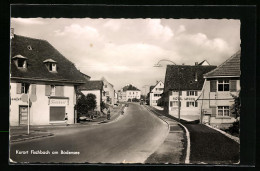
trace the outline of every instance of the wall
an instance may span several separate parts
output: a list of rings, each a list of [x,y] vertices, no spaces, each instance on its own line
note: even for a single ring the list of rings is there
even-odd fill
[[[126,93],[126,101],[128,101],[128,99],[134,99],[135,98],[140,100],[141,96],[141,92],[140,91],[132,90],[127,90]]]
[[[49,101],[48,96],[45,95],[45,83],[43,82],[38,82],[36,85],[36,92],[37,100],[34,102],[32,102],[32,106],[30,108],[30,124],[33,125],[46,125],[50,124],[50,106],[56,106],[58,105],[53,105],[49,104]],[[22,94],[17,94],[16,91],[16,85],[17,87],[16,81],[11,80],[10,99],[10,125],[13,126],[18,126],[19,124],[19,105],[26,105],[27,107],[27,102],[22,102],[20,98],[21,98]],[[64,96],[69,98],[68,102],[58,106],[64,106],[66,107],[66,111],[64,112],[68,113],[68,123],[73,125],[74,121],[74,106],[76,102],[75,99],[75,94],[74,85],[71,85],[67,84],[65,85],[64,86]],[[30,89],[31,91],[31,87],[30,85]]]
[[[197,96],[187,96],[187,95],[186,91],[182,91],[180,98],[181,106],[180,111],[180,115],[187,116],[192,116],[192,118],[200,119],[201,107],[199,102],[198,105],[197,107],[188,107],[186,106],[186,102],[192,101],[196,102],[195,101],[200,93],[200,91],[197,91]],[[169,114],[174,116],[178,116],[178,106],[174,107],[171,107],[169,102],[178,101],[178,92],[172,92],[170,96],[169,94],[168,108]],[[196,91],[195,89],[194,91]]]
[[[114,88],[113,87],[108,81],[104,80],[103,79],[104,87],[103,85],[103,89],[106,93],[108,90],[109,93],[110,94],[105,96],[109,96],[110,100],[111,98],[111,103],[113,106],[115,102],[114,95]],[[106,97],[104,97],[103,100],[106,101]],[[104,86],[107,85],[107,87]]]
[[[96,97],[97,106],[95,110],[98,111],[102,110],[101,109],[100,107],[101,99],[100,90],[83,90],[85,91],[81,91],[86,97],[86,95],[91,93],[97,96]]]
[[[200,97],[199,100],[202,105],[203,121],[203,123],[208,123],[214,126],[222,127],[221,126],[221,124],[226,124],[227,126],[234,122],[236,120],[232,114],[231,113],[229,117],[227,116],[217,116],[217,106],[229,106],[231,107],[234,103],[233,96],[232,98],[231,94],[237,96],[239,91],[240,91],[240,81],[238,78],[234,78],[236,79],[236,86],[237,92],[223,91],[224,92],[218,91],[214,92],[210,92],[210,80],[213,80],[211,79],[207,79],[204,84],[204,88]],[[209,117],[210,115],[209,120],[205,119],[208,115]]]

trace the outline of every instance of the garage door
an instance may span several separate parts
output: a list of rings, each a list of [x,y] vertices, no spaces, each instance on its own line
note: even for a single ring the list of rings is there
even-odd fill
[[[64,121],[65,113],[65,107],[50,107],[50,121]]]

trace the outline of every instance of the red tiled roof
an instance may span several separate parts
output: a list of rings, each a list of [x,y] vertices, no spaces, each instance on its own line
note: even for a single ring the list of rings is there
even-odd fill
[[[217,77],[221,76],[238,77],[240,76],[240,63],[241,51],[238,51],[238,52],[231,56],[230,58],[220,65],[215,69],[205,74],[204,73],[204,78]]]

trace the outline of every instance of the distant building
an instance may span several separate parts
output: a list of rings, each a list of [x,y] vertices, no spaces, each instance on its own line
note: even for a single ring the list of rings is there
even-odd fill
[[[10,90],[10,125],[12,126],[27,125],[29,117],[30,125],[44,125],[64,123],[65,114],[68,113],[68,123],[72,125],[75,121],[74,105],[76,104],[76,87],[84,83],[85,79],[72,63],[60,53],[48,42],[44,40],[26,37],[13,34],[11,38],[11,49],[10,58],[11,62]],[[28,94],[30,99],[29,108],[28,107]]]
[[[180,116],[188,116],[195,120],[199,119],[201,110],[200,105],[196,100],[200,94],[203,86],[204,81],[203,74],[204,74],[216,68],[216,66],[206,66],[196,65],[192,66],[188,65],[168,65],[166,71],[164,89],[163,96],[164,110],[171,115],[178,118],[178,110],[180,105]],[[179,102],[179,98],[180,96],[180,104]]]
[[[239,51],[232,56],[222,64],[215,69],[205,74],[204,75],[205,80],[201,94],[198,98],[198,102],[202,103],[202,122],[207,123],[214,126],[227,127],[231,125],[236,119],[234,114],[232,114],[231,109],[234,102],[232,95],[238,96],[240,89],[240,60],[241,52]]]
[[[115,92],[113,84],[109,83],[103,76],[101,79],[103,82],[103,90],[105,91],[105,95],[104,95],[102,100],[106,103],[109,104],[114,105],[115,101],[114,96],[114,90]]]
[[[89,94],[94,94],[96,97],[97,107],[96,105],[95,111],[101,111],[102,94],[103,92],[103,81],[99,80],[95,80],[97,81],[86,81],[84,85],[79,86],[78,90],[86,96]]]
[[[151,86],[150,88],[149,97],[149,105],[152,106],[158,106],[158,101],[161,97],[164,89],[164,83],[162,81],[158,81],[156,85],[155,86]]]
[[[122,101],[132,101],[134,99],[140,100],[141,98],[141,91],[137,88],[134,86],[130,84],[128,85],[124,87],[123,86],[122,93]]]
[[[203,62],[198,63],[198,65],[203,66],[209,66],[210,65],[208,61],[206,60],[201,61]]]

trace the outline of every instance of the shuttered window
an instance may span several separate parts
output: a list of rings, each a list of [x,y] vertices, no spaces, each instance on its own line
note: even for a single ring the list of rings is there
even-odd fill
[[[211,80],[210,83],[210,92],[216,92],[217,86],[216,88],[217,84],[217,81],[215,80]]]
[[[55,96],[64,96],[64,86],[55,86]]]
[[[36,95],[36,84],[32,84],[31,87],[31,94]]]
[[[21,94],[21,83],[17,83],[16,89],[16,93],[19,94]]]
[[[237,81],[235,80],[230,80],[230,91],[232,92],[236,92],[237,91],[236,84]]]
[[[51,85],[45,85],[45,94],[46,96],[50,96],[51,92]]]

